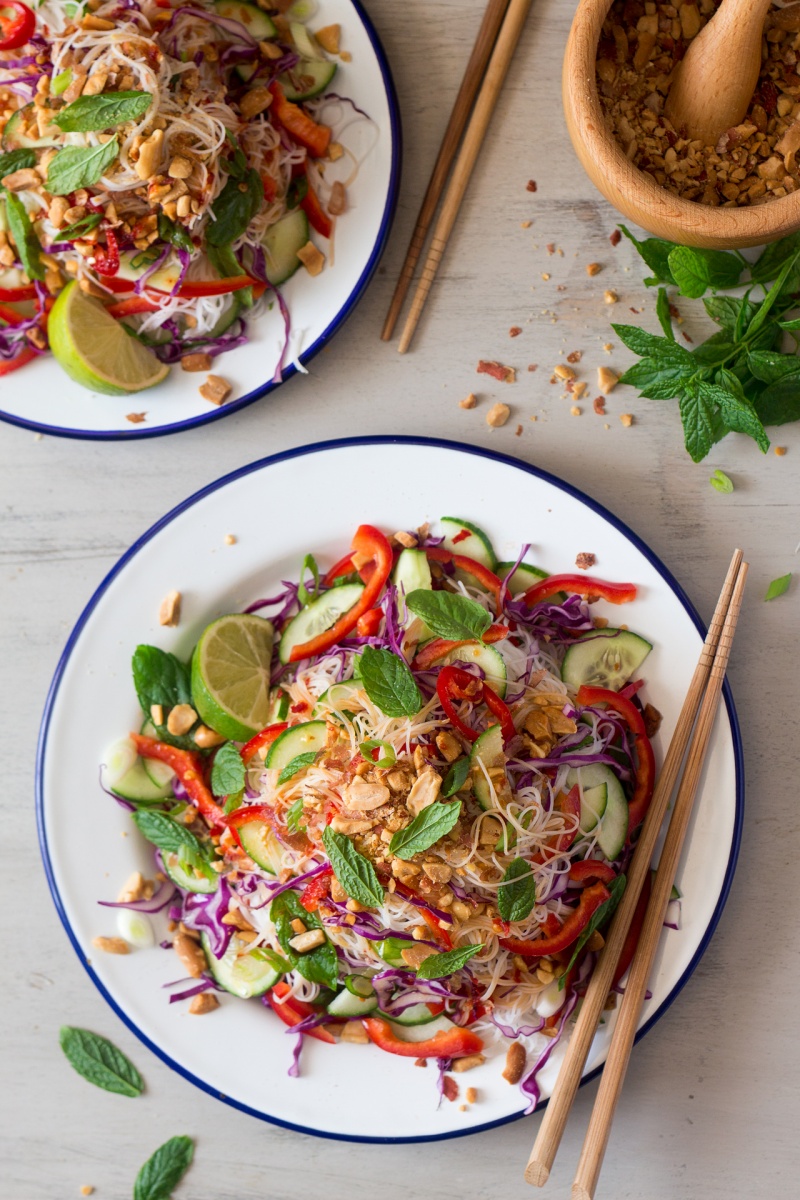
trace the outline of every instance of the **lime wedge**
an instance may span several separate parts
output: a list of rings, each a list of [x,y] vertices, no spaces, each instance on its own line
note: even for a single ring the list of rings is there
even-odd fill
[[[238,741],[246,741],[268,724],[270,708],[270,669],[273,640],[273,627],[270,621],[251,614],[232,614],[221,617],[205,629],[194,651],[191,684],[194,705],[204,723],[223,737]]]
[[[71,378],[88,389],[108,394],[123,394],[141,391],[162,381],[169,372],[169,367],[159,362],[150,350],[128,334],[120,323],[109,315],[101,303],[81,290],[76,281],[70,281],[59,295],[49,315],[48,328],[50,347],[57,361]]]

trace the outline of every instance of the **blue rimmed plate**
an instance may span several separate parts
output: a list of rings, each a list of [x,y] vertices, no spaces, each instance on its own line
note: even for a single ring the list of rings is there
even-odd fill
[[[353,1140],[424,1140],[456,1136],[517,1118],[525,1108],[521,1096],[502,1079],[503,1047],[469,1077],[481,1099],[466,1112],[447,1102],[437,1109],[435,1075],[367,1046],[305,1042],[301,1080],[287,1077],[292,1042],[278,1021],[257,1004],[226,998],[198,1037],[198,1026],[181,1005],[169,1006],[163,985],[179,975],[173,954],[157,949],[114,958],[92,950],[93,936],[115,933],[113,914],[101,907],[134,869],[153,870],[149,848],[135,837],[129,817],[98,788],[98,766],[106,747],[140,720],[130,675],[130,655],[137,643],[150,641],[186,657],[204,625],[220,613],[238,610],[296,572],[309,549],[325,564],[341,557],[357,525],[365,520],[389,530],[412,527],[454,509],[485,527],[502,559],[513,559],[522,542],[532,542],[532,558],[549,571],[569,570],[578,552],[594,552],[599,576],[636,582],[640,596],[625,609],[626,621],[655,644],[646,665],[647,695],[665,717],[654,744],[659,758],[674,725],[702,644],[703,628],[679,584],[635,534],[600,506],[550,475],[513,459],[457,443],[409,438],[363,438],[302,447],[246,466],[197,493],[160,520],[123,556],[90,601],[69,639],[50,690],[42,724],[37,771],[37,807],[43,858],[59,915],[90,976],[119,1016],[166,1062],[198,1086],[255,1116],[305,1132]],[[710,940],[727,896],[736,861],[742,821],[743,781],[739,733],[730,694],[719,715],[681,868],[682,929],[665,930],[639,1033],[656,1021],[687,981]],[[184,596],[181,627],[166,630],[156,623],[160,601],[174,587]],[[584,1077],[596,1071],[607,1051],[613,1017],[596,1036]],[[546,1098],[558,1067],[558,1050],[541,1078]],[[265,534],[264,513],[282,513]]]

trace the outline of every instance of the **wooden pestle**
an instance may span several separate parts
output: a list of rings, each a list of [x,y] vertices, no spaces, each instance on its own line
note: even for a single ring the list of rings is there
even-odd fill
[[[761,67],[761,47],[764,22],[772,0],[723,0],[716,13],[693,40],[677,69],[665,106],[665,114],[677,132],[685,129],[689,137],[713,146],[726,130],[741,123],[751,102]]]

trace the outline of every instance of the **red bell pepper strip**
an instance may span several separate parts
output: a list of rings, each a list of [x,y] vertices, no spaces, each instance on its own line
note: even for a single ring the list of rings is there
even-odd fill
[[[307,853],[311,848],[311,843],[303,831],[293,834],[289,833],[285,826],[279,825],[275,810],[271,805],[264,803],[240,807],[229,814],[223,816],[222,823],[231,830],[240,848],[244,849],[237,832],[240,827],[255,821],[263,822],[269,825],[282,841],[299,852]]]
[[[458,1058],[480,1053],[484,1044],[481,1038],[471,1030],[459,1027],[449,1030],[439,1031],[434,1037],[418,1042],[408,1042],[398,1037],[386,1020],[373,1017],[365,1017],[362,1022],[371,1041],[381,1049],[392,1054],[416,1058],[442,1057],[447,1058]]]
[[[340,559],[330,568],[323,581],[326,588],[333,586],[337,579],[350,575],[355,573],[355,568],[353,564],[351,551]]]
[[[634,792],[629,802],[629,817],[628,840],[635,829],[641,824],[652,797],[655,779],[655,762],[651,742],[647,735],[642,714],[632,702],[619,694],[607,689],[583,686],[578,690],[577,705],[588,707],[603,704],[617,712],[624,720],[632,734],[636,756],[636,763]]]
[[[247,766],[259,750],[269,746],[282,733],[288,728],[288,722],[280,722],[266,727],[247,742],[240,751],[243,763]]]
[[[270,1006],[283,1023],[290,1027],[294,1027],[311,1015],[317,1012],[313,1007],[290,996],[284,1000],[290,990],[288,985],[279,983],[267,992],[267,999]],[[330,1044],[335,1044],[335,1039],[325,1028],[320,1026],[307,1031],[308,1036]]]
[[[0,50],[4,51],[18,48],[26,44],[35,30],[35,14],[27,5],[16,0],[6,0],[0,6]],[[2,14],[9,10],[13,13],[9,17]]]
[[[218,826],[224,823],[225,815],[223,811],[216,803],[212,794],[203,779],[203,763],[199,754],[177,748],[134,732],[131,737],[139,755],[144,758],[156,759],[167,764],[175,771],[193,803],[201,814],[211,826]]]
[[[607,883],[613,881],[616,877],[617,873],[609,863],[595,859],[586,859],[571,863],[568,877],[571,882],[586,884],[596,881]]]
[[[486,631],[481,639],[471,639],[452,641],[442,638],[435,638],[426,644],[416,656],[414,663],[415,668],[421,670],[427,669],[435,663],[445,657],[458,648],[469,645],[492,644],[505,639],[509,633],[508,627],[500,624],[492,624]]]
[[[24,322],[27,318],[14,309],[0,303],[0,319],[8,325],[16,326]]]
[[[648,871],[627,933],[613,977],[612,986],[618,983],[630,966],[640,937],[652,888],[652,874]]]
[[[194,280],[183,283],[177,293],[178,297],[188,299],[220,295],[250,287],[254,288],[254,294],[262,294],[265,288],[263,283],[245,274],[211,280]],[[103,286],[115,293],[133,292],[134,282],[115,276],[104,278]],[[169,294],[155,287],[147,287],[144,292],[160,298]],[[31,298],[27,296],[11,297],[0,292],[0,299],[18,299]],[[35,296],[35,288],[31,288],[31,292]],[[15,289],[20,291],[25,289]]]
[[[386,537],[372,525],[361,525],[357,530],[352,543],[353,552],[375,562],[375,568],[358,601],[349,611],[341,616],[331,628],[304,643],[296,645],[290,655],[289,661],[294,662],[319,655],[346,636],[356,625],[360,617],[375,605],[382,592],[393,566],[392,550]]]
[[[276,80],[269,85],[269,90],[273,97],[273,103],[271,107],[271,114],[296,142],[305,147],[313,157],[320,157],[326,153],[333,133],[330,128],[315,122],[297,105],[287,100],[280,85]]]
[[[509,742],[516,734],[510,711],[504,703],[488,685],[462,669],[452,666],[446,666],[440,670],[437,679],[437,695],[451,723],[466,737],[471,741],[476,741],[479,735],[478,731],[467,725],[459,716],[454,707],[453,698],[469,700],[474,703],[481,699],[497,719],[502,728],[504,742]]]
[[[429,560],[442,563],[451,563],[454,567],[471,575],[488,591],[493,593],[499,611],[500,607],[501,581],[498,576],[480,563],[468,556],[456,554],[441,547],[428,547],[425,552]]]
[[[13,302],[17,302],[34,299],[36,298],[36,290],[34,284],[29,284],[16,287],[0,287],[0,301]]]
[[[107,312],[115,318],[119,319],[129,316],[158,311],[161,306],[144,296],[134,296],[107,306]]]
[[[587,925],[593,913],[611,896],[604,883],[598,881],[583,890],[577,906],[564,920],[557,932],[532,939],[500,938],[500,946],[526,957],[537,957],[553,955],[566,949],[574,943]]]
[[[580,799],[580,787],[576,784],[568,793],[561,792],[555,797],[554,808],[565,816],[572,816],[576,819],[574,828],[558,835],[554,847],[554,852],[560,854],[568,850],[575,840],[578,833],[581,804]]]
[[[357,621],[356,630],[359,636],[366,637],[374,636],[377,633],[384,615],[383,611],[380,607],[375,607],[362,614]]]
[[[333,873],[333,868],[329,865],[320,874],[311,879],[305,887],[300,897],[300,904],[309,912],[316,912],[322,899],[328,895],[331,883],[331,877]]]
[[[532,606],[552,596],[557,592],[563,591],[572,594],[597,596],[615,604],[620,604],[633,601],[637,595],[636,585],[628,583],[612,583],[589,576],[571,574],[551,575],[528,589],[522,597],[525,605]]]
[[[325,238],[330,238],[333,226],[330,218],[323,208],[316,194],[309,183],[306,193],[299,205],[305,213],[313,229]]]
[[[95,247],[95,258],[94,269],[100,275],[106,277],[116,276],[119,270],[120,262],[119,250],[117,240],[113,230],[109,228],[105,230],[106,246],[99,245]]]
[[[25,348],[18,353],[14,358],[7,360],[0,360],[0,376],[5,376],[24,366],[37,356],[35,351],[31,348]]]
[[[444,945],[447,950],[453,949],[454,945],[449,932],[444,928],[436,917],[426,909],[421,907],[420,911],[424,921],[429,927],[437,940]]]

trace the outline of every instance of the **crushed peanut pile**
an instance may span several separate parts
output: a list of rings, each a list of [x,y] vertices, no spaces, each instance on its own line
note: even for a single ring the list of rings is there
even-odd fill
[[[716,11],[714,0],[679,5],[638,0],[615,0],[601,31],[596,65],[598,90],[606,121],[628,158],[673,194],[711,206],[733,207],[758,205],[787,195],[800,188],[800,166],[795,158],[800,147],[800,76],[796,70],[800,53],[800,2],[773,9],[767,17],[762,46],[762,68],[755,94],[742,124],[724,132],[715,146],[706,146],[673,128],[663,111],[675,69],[690,43]]]

